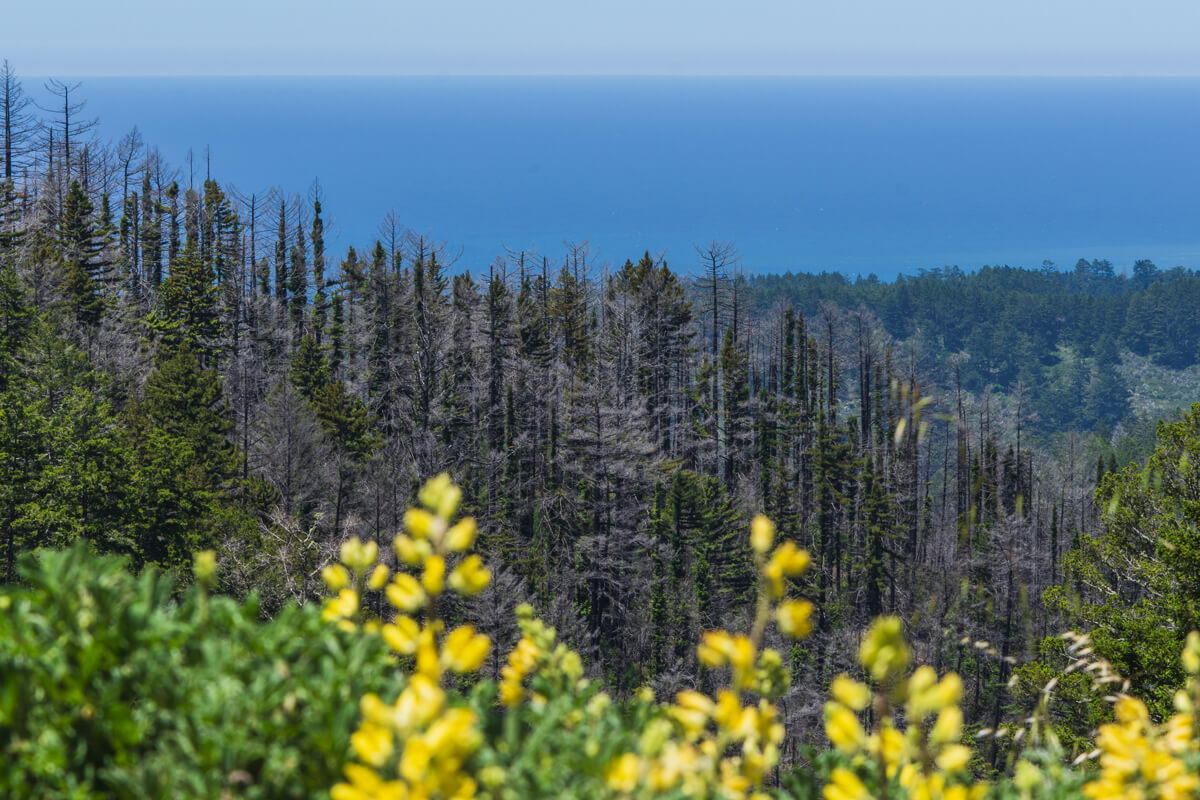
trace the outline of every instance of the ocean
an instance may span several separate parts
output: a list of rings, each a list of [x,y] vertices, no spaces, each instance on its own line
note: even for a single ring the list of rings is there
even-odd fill
[[[587,241],[596,263],[619,264],[648,250],[685,273],[697,268],[696,246],[715,240],[734,242],[746,273],[825,270],[884,278],[952,264],[970,271],[988,263],[1038,267],[1048,259],[1069,270],[1078,258],[1107,258],[1124,271],[1138,258],[1151,258],[1161,267],[1200,267],[1200,79],[908,78],[252,78],[87,78],[79,91],[104,138],[116,139],[135,126],[187,180],[190,149],[193,180],[202,181],[208,159],[214,178],[246,195],[276,188],[304,197],[319,180],[333,249],[372,245],[389,210],[408,228],[445,242],[458,270],[481,271],[508,247],[561,260],[567,244]],[[39,81],[26,80],[27,90],[44,102]]]

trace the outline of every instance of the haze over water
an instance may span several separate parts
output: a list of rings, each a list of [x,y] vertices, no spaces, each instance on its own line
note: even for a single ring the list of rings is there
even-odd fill
[[[458,269],[483,270],[505,247],[535,250],[558,261],[567,242],[588,240],[600,259],[617,264],[649,248],[685,272],[697,264],[693,245],[716,239],[736,242],[747,272],[834,271],[883,277],[946,265],[972,269],[989,263],[1038,267],[1046,258],[1069,270],[1077,258],[1109,258],[1119,271],[1146,256],[1162,267],[1200,267],[1196,176],[1200,170],[1200,79],[888,78],[255,78],[86,78],[82,91],[106,138],[115,139],[135,125],[187,179],[186,154],[194,150],[197,183],[203,180],[205,147],[211,150],[213,176],[247,194],[275,187],[302,194],[319,178],[335,249],[373,244],[380,219],[392,208],[405,225],[461,250]],[[40,80],[28,79],[30,93],[40,95]]]

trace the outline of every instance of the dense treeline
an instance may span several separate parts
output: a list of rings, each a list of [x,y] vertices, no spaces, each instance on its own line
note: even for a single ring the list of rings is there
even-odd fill
[[[1200,275],[1180,267],[1161,271],[1149,260],[1136,261],[1129,274],[1117,274],[1109,261],[1080,259],[1071,272],[1061,271],[1048,261],[1040,270],[990,266],[968,274],[954,267],[922,271],[917,277],[902,276],[893,283],[882,283],[872,277],[852,282],[841,275],[793,275],[752,277],[747,283],[748,300],[760,308],[787,302],[812,313],[825,301],[849,308],[870,307],[882,327],[896,339],[916,338],[938,355],[968,354],[961,367],[961,379],[966,389],[977,393],[990,386],[1006,389],[1021,382],[1032,390],[1032,410],[1039,415],[1039,427],[1045,431],[1090,430],[1101,424],[1111,428],[1129,416],[1128,389],[1118,370],[1122,352],[1134,353],[1170,369],[1184,369],[1200,362]]]
[[[1061,620],[1037,599],[1063,578],[1064,555],[1097,525],[1091,493],[1108,464],[1079,434],[1048,435],[1074,425],[1117,422],[1127,415],[1112,366],[1123,347],[1175,366],[1196,361],[1194,275],[1139,269],[1130,280],[1092,264],[1070,276],[1008,269],[932,274],[887,284],[826,276],[742,279],[732,246],[708,245],[690,279],[648,253],[615,268],[596,263],[584,244],[555,257],[510,251],[478,274],[450,261],[443,246],[386,218],[378,241],[337,254],[326,251],[322,195],[244,194],[172,168],[131,133],[114,146],[89,140],[74,86],[60,85],[62,109],[46,121],[29,116],[20,84],[6,65],[0,83],[6,135],[0,218],[0,522],[8,579],[19,551],[83,539],[142,565],[179,566],[199,547],[218,548],[226,592],[259,591],[265,612],[320,594],[319,570],[349,535],[389,542],[422,479],[445,469],[466,488],[465,510],[480,519],[482,550],[498,577],[470,613],[499,643],[511,636],[512,607],[526,597],[622,692],[649,682],[671,689],[699,681],[693,645],[703,631],[750,614],[755,580],[743,532],[750,512],[762,509],[815,558],[807,593],[819,610],[815,636],[789,652],[795,687],[783,707],[797,730],[819,730],[818,689],[848,664],[849,644],[875,614],[905,614],[923,660],[956,669],[969,683],[964,709],[971,722],[994,724],[1003,710],[1012,657],[1029,653]],[[1155,326],[1138,327],[1139,312],[1155,317]]]

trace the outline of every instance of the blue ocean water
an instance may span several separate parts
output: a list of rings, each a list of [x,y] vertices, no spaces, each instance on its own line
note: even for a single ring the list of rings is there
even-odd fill
[[[183,168],[190,147],[202,181],[206,147],[215,177],[247,194],[275,187],[302,194],[319,178],[336,247],[371,244],[385,212],[461,252],[457,267],[478,272],[508,247],[561,257],[565,241],[588,242],[600,259],[616,265],[648,248],[685,272],[697,264],[694,245],[725,239],[739,246],[746,272],[831,270],[886,278],[944,264],[973,269],[985,264],[1039,265],[1048,258],[1069,269],[1079,257],[1110,259],[1119,270],[1146,256],[1162,266],[1200,267],[1200,79],[800,78],[89,78],[80,90],[105,137],[118,137],[135,125],[166,159]]]

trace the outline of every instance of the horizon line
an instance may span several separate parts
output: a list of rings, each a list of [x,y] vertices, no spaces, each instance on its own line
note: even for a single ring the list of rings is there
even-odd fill
[[[288,78],[307,79],[330,78],[470,78],[477,79],[500,78],[622,78],[641,79],[664,78],[727,79],[736,78],[871,79],[885,80],[892,79],[1119,79],[1198,79],[1200,75],[1198,71],[1173,73],[1006,73],[994,72],[960,73],[915,72],[909,73],[881,73],[729,72],[716,73],[620,72],[497,72],[489,73],[447,72],[340,72],[318,73],[285,72],[271,73],[204,73],[200,72],[156,73],[97,72],[91,73],[68,72],[58,73],[28,72],[24,77],[43,78],[58,74],[73,78],[127,78],[131,79],[180,78],[238,79],[255,78]]]

